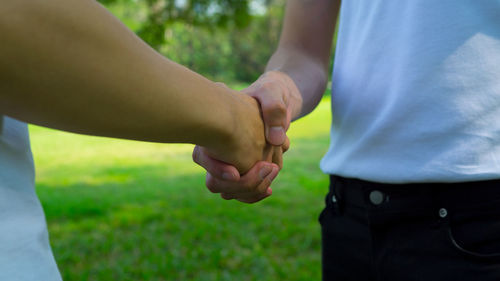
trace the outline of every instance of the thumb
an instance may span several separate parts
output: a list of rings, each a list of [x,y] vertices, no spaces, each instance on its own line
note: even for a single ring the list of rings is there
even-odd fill
[[[278,146],[282,145],[286,141],[287,113],[287,108],[285,102],[280,98],[273,98],[272,96],[268,96],[260,100],[261,104],[263,119],[265,127],[265,132],[266,138],[269,143],[273,145]]]
[[[242,91],[242,92],[255,98],[259,103],[261,108],[262,116],[265,127],[265,134],[267,142],[273,145],[278,146],[282,145],[286,139],[286,131],[289,121],[288,107],[284,97],[283,88],[277,83],[271,80],[265,82],[252,84],[250,87]]]

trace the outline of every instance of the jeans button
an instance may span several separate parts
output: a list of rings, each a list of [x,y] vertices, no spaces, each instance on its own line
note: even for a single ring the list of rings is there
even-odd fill
[[[379,205],[383,203],[385,199],[385,195],[380,191],[376,190],[370,192],[369,197],[370,202],[374,205]]]
[[[445,208],[441,208],[440,210],[439,208],[439,215],[441,218],[445,218],[448,214],[447,210]]]

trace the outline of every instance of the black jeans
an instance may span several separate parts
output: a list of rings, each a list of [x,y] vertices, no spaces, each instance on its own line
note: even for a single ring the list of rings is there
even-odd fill
[[[500,180],[449,184],[408,184],[400,185],[382,184],[331,176],[330,190],[326,198],[326,206],[319,218],[322,228],[323,281],[366,281],[370,280],[391,281],[409,281],[413,280],[432,281],[451,281],[470,280],[487,281],[500,280]]]

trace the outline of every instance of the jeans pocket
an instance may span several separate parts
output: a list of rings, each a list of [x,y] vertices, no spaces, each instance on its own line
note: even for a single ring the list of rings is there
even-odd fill
[[[325,222],[328,217],[331,217],[336,213],[334,204],[332,201],[332,197],[333,195],[331,191],[325,196],[325,206],[321,212],[318,218],[319,223],[323,226]]]
[[[463,254],[470,257],[486,259],[500,259],[500,210],[496,206],[491,209],[485,209],[478,211],[476,210],[462,213],[451,217],[448,223],[447,232],[448,237],[453,247]]]

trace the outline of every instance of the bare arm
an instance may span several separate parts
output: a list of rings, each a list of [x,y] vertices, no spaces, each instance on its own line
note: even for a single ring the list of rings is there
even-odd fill
[[[286,149],[289,145],[286,133],[291,121],[307,114],[315,108],[323,95],[328,79],[328,68],[335,25],[340,4],[340,0],[288,0],[283,29],[278,48],[268,63],[266,72],[248,88],[243,91],[259,100],[264,118],[266,138],[269,143],[278,146],[282,145]],[[207,187],[213,192],[220,193],[223,198],[228,199],[234,198],[244,202],[253,203],[271,195],[270,185],[276,174],[269,177],[259,177],[259,172],[265,164],[261,162],[257,163],[248,173],[240,178],[229,180],[221,176],[236,168],[219,162],[198,150],[197,157],[197,162],[207,170]],[[248,194],[252,194],[251,201],[244,197]]]
[[[0,32],[2,39],[0,46],[0,113],[34,124],[85,134],[159,142],[185,142],[203,145],[216,155],[244,170],[262,158],[262,149],[265,145],[263,127],[257,103],[252,99],[216,84],[193,72],[163,57],[148,46],[97,2],[89,0],[17,0],[3,2],[0,6]],[[245,150],[251,154],[244,156]]]
[[[293,119],[307,114],[313,110],[319,102],[324,92],[328,79],[328,70],[334,31],[341,0],[289,0],[287,6],[283,28],[278,48],[269,61],[266,70],[270,71],[275,70],[285,73],[293,80],[302,98],[302,102],[300,109],[293,107]]]

